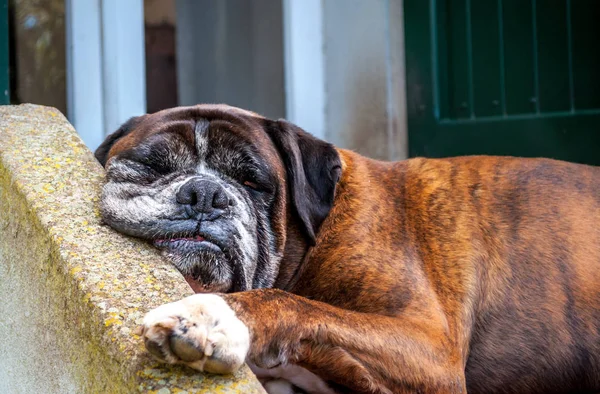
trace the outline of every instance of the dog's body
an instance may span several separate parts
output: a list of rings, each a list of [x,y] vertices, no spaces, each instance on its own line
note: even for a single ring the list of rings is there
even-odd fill
[[[395,163],[374,161],[316,140],[294,126],[225,106],[200,106],[160,112],[132,122],[107,140],[96,155],[108,167],[109,179],[103,198],[103,212],[108,223],[121,231],[149,239],[164,248],[196,290],[229,292],[221,295],[199,295],[152,310],[145,321],[146,346],[152,353],[169,362],[182,362],[203,371],[224,372],[233,370],[246,360],[266,369],[292,364],[308,369],[324,381],[313,383],[316,391],[380,393],[438,392],[501,393],[539,393],[594,392],[600,390],[600,168],[549,160],[490,157],[467,157],[448,159],[413,159]],[[148,154],[152,139],[164,146],[163,154],[172,155],[173,176],[156,170],[153,179],[142,181],[132,173],[140,146]],[[207,259],[205,247],[195,255],[194,236],[206,240],[211,236],[181,224],[192,220],[209,229],[220,224],[239,242],[225,245],[217,235],[214,242],[223,252]],[[238,149],[246,149],[270,179],[259,190],[256,179],[247,181],[223,168],[241,166],[242,158],[231,157]],[[138,198],[145,210],[161,212],[178,231],[153,228],[150,219],[136,224],[132,215],[142,215]],[[228,145],[229,155],[207,153],[206,146],[217,148],[218,144]],[[182,145],[164,141],[174,128]],[[195,203],[205,200],[214,203],[210,210]],[[185,205],[185,221],[180,216],[182,211],[169,207]],[[132,193],[130,184],[146,185]],[[234,262],[224,272],[220,267],[227,261]],[[248,192],[238,188],[241,184],[252,187]],[[171,194],[177,203],[165,202]],[[182,153],[186,146],[196,153]]]

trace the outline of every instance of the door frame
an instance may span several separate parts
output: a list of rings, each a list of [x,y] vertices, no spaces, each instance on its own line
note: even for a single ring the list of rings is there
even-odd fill
[[[130,117],[146,114],[145,59],[144,26],[143,0],[65,0],[67,55],[67,96],[68,118],[88,147],[93,150],[103,141],[106,135],[113,132]]]

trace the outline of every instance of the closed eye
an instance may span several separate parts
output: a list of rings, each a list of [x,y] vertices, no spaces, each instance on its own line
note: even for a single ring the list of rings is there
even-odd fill
[[[274,190],[269,181],[260,179],[255,179],[250,177],[245,179],[244,179],[242,183],[244,186],[252,191],[260,193],[273,194]]]
[[[258,191],[259,189],[259,185],[257,183],[246,180],[246,181],[243,182],[244,186],[246,186],[250,188]]]
[[[108,175],[113,181],[124,182],[134,182],[148,184],[157,179],[159,175],[153,168],[146,164],[126,159],[114,158],[107,168]]]

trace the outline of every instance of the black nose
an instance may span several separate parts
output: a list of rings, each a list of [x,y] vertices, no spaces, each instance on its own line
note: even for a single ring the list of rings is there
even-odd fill
[[[222,215],[224,211],[232,202],[228,197],[226,192],[221,185],[211,180],[195,178],[185,183],[176,194],[176,200],[178,203],[186,206],[194,212],[190,213],[205,214],[204,220],[213,220]]]

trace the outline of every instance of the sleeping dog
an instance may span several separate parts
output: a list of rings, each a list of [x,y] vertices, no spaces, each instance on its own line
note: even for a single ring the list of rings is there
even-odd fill
[[[600,168],[551,160],[480,156],[445,159],[417,158],[393,163],[372,160],[320,140],[287,121],[268,119],[252,112],[223,105],[202,105],[171,109],[131,119],[104,141],[95,154],[108,173],[100,204],[104,221],[120,232],[151,241],[171,260],[198,294],[150,311],[143,322],[146,348],[159,359],[214,373],[229,373],[247,361],[260,373],[275,378],[265,385],[270,392],[292,389],[287,381],[307,392],[343,393],[545,393],[594,392],[600,389]]]

